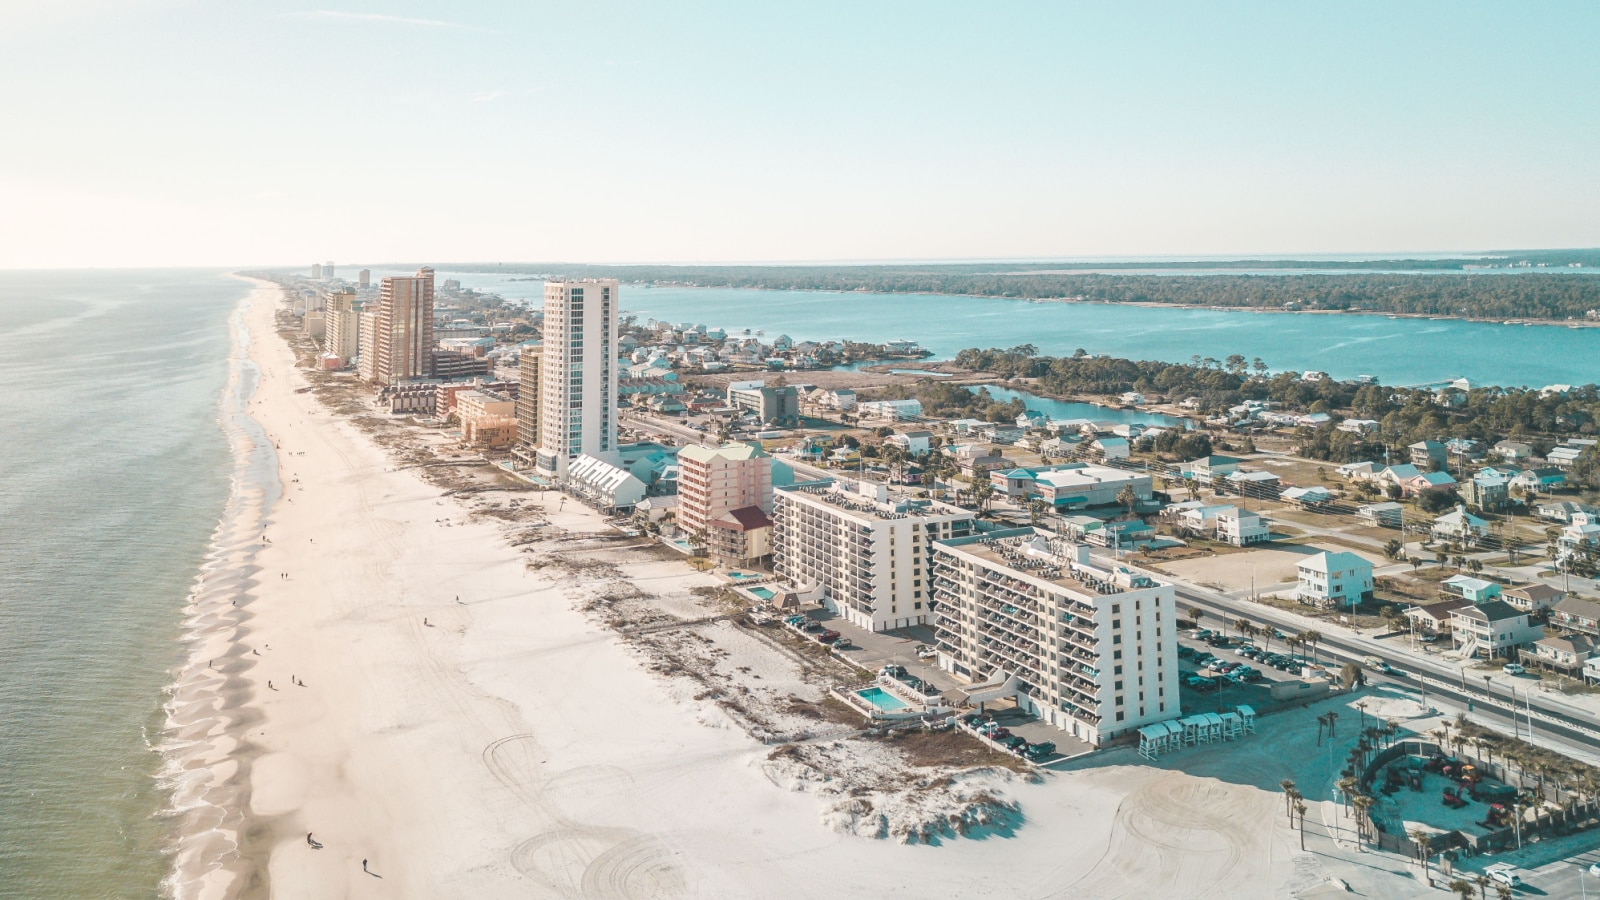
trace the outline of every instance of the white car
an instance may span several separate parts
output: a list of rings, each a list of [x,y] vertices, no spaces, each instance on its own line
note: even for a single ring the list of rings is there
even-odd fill
[[[916,654],[918,658],[926,659],[935,657],[938,654],[936,648],[928,645],[919,645],[916,649]]]
[[[1593,876],[1600,877],[1600,862],[1597,862],[1588,867],[1588,873]]]
[[[1522,881],[1516,868],[1508,864],[1501,864],[1488,867],[1483,871],[1493,880],[1501,884],[1514,888],[1522,885]]]
[[[1516,663],[1509,663],[1504,665],[1502,670],[1505,674],[1515,676],[1520,676],[1526,673],[1525,667]]]

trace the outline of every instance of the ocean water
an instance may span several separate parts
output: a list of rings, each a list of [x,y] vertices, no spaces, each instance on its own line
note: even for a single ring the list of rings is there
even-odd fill
[[[215,270],[0,272],[0,477],[0,898],[152,898],[169,866],[173,821],[160,813],[168,799],[156,781],[165,696],[181,658],[180,634],[186,599],[229,494],[232,456],[219,423],[219,400],[228,377],[229,317],[249,286]]]
[[[878,342],[895,338],[913,339],[942,359],[968,347],[1009,347],[1030,343],[1048,355],[1069,355],[1077,349],[1116,357],[1183,362],[1195,356],[1223,359],[1236,352],[1251,360],[1258,357],[1274,370],[1321,370],[1341,379],[1372,374],[1388,385],[1414,385],[1465,376],[1475,383],[1540,387],[1548,384],[1600,382],[1600,329],[1387,317],[1383,315],[1334,315],[1027,301],[942,295],[880,294],[629,286],[622,288],[622,309],[641,318],[700,323],[731,330],[760,329],[770,338],[785,333],[798,340],[848,339]],[[513,280],[516,276],[440,271],[439,278],[457,278],[466,286],[541,304],[542,281]]]

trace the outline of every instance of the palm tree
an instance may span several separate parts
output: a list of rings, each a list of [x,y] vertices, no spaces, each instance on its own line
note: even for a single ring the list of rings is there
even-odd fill
[[[1280,781],[1280,788],[1285,792],[1286,814],[1289,812],[1292,796],[1296,790],[1296,782],[1291,779],[1284,779]]]
[[[1429,858],[1432,837],[1429,832],[1419,828],[1411,830],[1410,835],[1413,842],[1417,845],[1419,857],[1423,866],[1425,883],[1431,884],[1431,880],[1428,875]]]
[[[1204,610],[1197,607],[1190,607],[1187,611],[1187,618],[1189,619],[1191,628],[1197,628],[1199,623],[1205,614]]]
[[[1364,718],[1364,712],[1368,705],[1366,701],[1363,700],[1356,703],[1355,706],[1357,707],[1360,718],[1360,729],[1364,734],[1366,729]]]
[[[1233,624],[1236,632],[1242,637],[1253,637],[1256,632],[1255,626],[1248,620],[1242,617],[1235,620]]]
[[[1130,518],[1134,516],[1134,510],[1138,500],[1137,495],[1130,484],[1123,487],[1116,496],[1117,503],[1125,507]]]
[[[1340,794],[1345,816],[1348,818],[1352,797],[1359,783],[1355,777],[1346,777],[1341,779],[1335,784]]]
[[[1402,542],[1397,539],[1391,539],[1385,545],[1383,549],[1384,555],[1391,560],[1395,560],[1401,557],[1404,553],[1404,546]]]
[[[1296,801],[1294,808],[1294,812],[1299,816],[1300,844],[1300,848],[1305,851],[1305,816],[1308,810],[1308,806],[1303,802]]]
[[[1513,893],[1512,889],[1507,885],[1497,882],[1495,885],[1498,900],[1511,900]]]
[[[1318,727],[1317,746],[1320,748],[1323,732],[1327,725],[1327,718],[1325,714],[1316,716]]]
[[[1364,794],[1357,794],[1351,801],[1357,812],[1358,840],[1365,840],[1366,830],[1370,814],[1370,810],[1374,803],[1374,798]]]
[[[1451,881],[1449,885],[1449,889],[1457,894],[1464,900],[1470,900],[1475,887],[1473,883],[1462,878],[1458,878]]]
[[[1302,633],[1302,638],[1305,642],[1311,644],[1312,661],[1317,662],[1316,652],[1317,646],[1322,639],[1322,635],[1318,632],[1314,630],[1309,630]]]
[[[1467,560],[1467,567],[1469,571],[1475,574],[1480,573],[1484,566],[1483,562],[1479,559],[1474,558]]]
[[[1479,891],[1480,896],[1480,900],[1486,900],[1486,891],[1489,884],[1493,883],[1489,877],[1481,873],[1476,876],[1474,881]]]
[[[1328,721],[1328,733],[1331,740],[1335,733],[1335,725],[1339,715],[1337,712],[1330,711],[1327,715]]]

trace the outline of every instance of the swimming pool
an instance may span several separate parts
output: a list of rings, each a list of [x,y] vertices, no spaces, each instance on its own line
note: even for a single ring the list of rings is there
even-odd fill
[[[735,572],[729,572],[727,576],[735,582],[761,579],[767,576],[757,573]]]
[[[856,692],[858,696],[865,700],[875,708],[883,712],[895,712],[906,708],[907,704],[888,692],[878,687],[874,687]]]
[[[746,589],[753,596],[764,601],[769,601],[775,596],[775,592],[768,588],[758,586]]]

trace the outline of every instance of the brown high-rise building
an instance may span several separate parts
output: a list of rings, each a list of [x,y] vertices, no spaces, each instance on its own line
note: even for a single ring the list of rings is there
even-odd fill
[[[370,372],[369,379],[380,384],[392,384],[430,376],[434,346],[433,327],[434,271],[424,266],[413,276],[383,277],[375,317],[376,334],[371,344],[377,359],[369,366],[364,362],[364,369]]]

